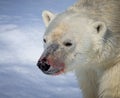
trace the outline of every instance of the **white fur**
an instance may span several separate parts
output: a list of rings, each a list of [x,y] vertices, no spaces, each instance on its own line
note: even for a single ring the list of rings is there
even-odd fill
[[[120,51],[120,35],[117,36],[117,33],[110,32],[105,22],[92,19],[78,13],[69,12],[65,12],[59,16],[59,14],[51,23],[49,27],[48,25],[50,21],[46,21],[48,16],[50,17],[52,16],[51,14],[47,14],[49,16],[44,15],[43,16],[45,23],[48,27],[46,32],[45,35],[48,41],[46,45],[46,47],[54,41],[54,42],[59,44],[59,53],[61,50],[64,54],[65,58],[64,64],[65,62],[65,72],[67,72],[71,70],[75,70],[76,75],[81,88],[83,93],[83,97],[86,98],[120,98]],[[62,43],[66,40],[68,40],[68,39],[72,41],[73,46],[68,48],[64,47]],[[60,31],[61,35],[56,37],[56,38],[52,36],[53,34],[58,33],[54,30]],[[64,31],[60,24],[66,25],[66,29]],[[98,26],[101,26],[97,29],[97,28]],[[53,25],[56,24],[55,26]]]
[[[54,14],[53,14],[49,11],[43,11],[42,15],[46,28],[48,26],[50,22],[55,16]]]

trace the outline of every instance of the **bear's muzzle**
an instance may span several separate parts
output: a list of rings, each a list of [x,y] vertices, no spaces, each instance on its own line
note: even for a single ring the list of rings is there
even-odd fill
[[[56,53],[57,55],[54,54],[58,48],[58,45],[57,44],[53,44],[51,45],[47,48],[45,50],[42,55],[38,61],[37,65],[39,68],[40,69],[41,69],[43,73],[51,75],[55,75],[59,74],[64,71],[64,64],[61,56],[59,56],[61,55]]]

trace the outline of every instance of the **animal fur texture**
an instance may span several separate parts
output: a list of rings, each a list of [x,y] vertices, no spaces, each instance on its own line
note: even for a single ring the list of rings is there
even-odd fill
[[[99,20],[104,21],[107,25],[108,28],[113,32],[120,32],[120,27],[119,29],[120,23],[120,0],[101,0],[103,1],[99,0],[79,0],[78,2],[73,5],[73,6],[69,8],[69,10],[78,11],[79,13],[83,13],[82,12],[89,17],[95,20]]]
[[[46,74],[53,75],[59,75],[57,74],[65,73],[71,71],[75,71],[76,76],[84,97],[85,98],[120,98],[120,0],[79,0],[79,1],[74,4],[74,5],[70,7],[64,12],[56,15],[48,11],[44,11],[42,15],[43,17],[44,22],[46,26],[46,30],[43,38],[44,44],[44,49],[45,49],[37,64],[40,69]]]

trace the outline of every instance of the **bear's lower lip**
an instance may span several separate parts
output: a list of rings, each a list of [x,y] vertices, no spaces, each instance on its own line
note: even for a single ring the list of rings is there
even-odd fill
[[[64,68],[55,68],[51,66],[49,70],[48,71],[44,71],[42,72],[48,75],[58,75],[64,72]]]

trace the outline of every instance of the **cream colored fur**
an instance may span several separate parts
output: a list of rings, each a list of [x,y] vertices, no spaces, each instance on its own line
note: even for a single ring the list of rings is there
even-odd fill
[[[47,41],[48,42],[44,44],[45,48],[51,44],[51,43],[55,43],[59,44],[59,48],[58,52],[64,53],[65,59],[64,64],[65,62],[65,72],[67,72],[73,70],[75,71],[78,81],[82,90],[83,96],[85,98],[120,98],[120,0],[80,0],[66,11],[60,14],[56,15],[52,14],[51,12],[45,11],[43,14],[43,18],[45,22],[47,29],[45,33],[44,37]],[[63,46],[63,41],[71,41],[72,45],[71,47],[67,47]]]

